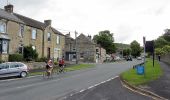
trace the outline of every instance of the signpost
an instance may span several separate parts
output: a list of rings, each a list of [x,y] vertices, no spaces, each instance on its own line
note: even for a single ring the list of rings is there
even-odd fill
[[[144,75],[145,78],[145,73],[146,61],[146,55],[145,57],[146,53],[146,46],[145,48],[146,44],[145,46],[146,42],[146,38],[144,37],[143,36],[143,40],[144,52],[144,65],[143,69],[144,68],[143,70],[144,72],[143,71]]]

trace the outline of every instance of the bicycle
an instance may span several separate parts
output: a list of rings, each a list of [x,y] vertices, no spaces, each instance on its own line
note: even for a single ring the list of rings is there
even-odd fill
[[[65,65],[61,65],[63,66],[57,66],[59,67],[57,72],[58,74],[63,73],[65,73]]]
[[[47,68],[43,73],[43,78],[46,79],[53,78],[53,74],[54,72],[52,68],[51,73],[50,73]]]

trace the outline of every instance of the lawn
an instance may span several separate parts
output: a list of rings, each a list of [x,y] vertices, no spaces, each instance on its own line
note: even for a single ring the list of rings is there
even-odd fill
[[[94,64],[76,64],[78,65],[73,65],[65,68],[65,71],[68,71],[66,72],[70,71],[81,70],[82,69],[91,68],[95,66]],[[42,71],[36,71],[38,72],[33,72],[29,73],[29,76],[42,75]],[[57,68],[56,69],[55,67],[54,72],[56,72]]]
[[[153,63],[152,59],[147,59],[147,62],[145,68],[145,75],[138,75],[136,69],[131,69],[125,72],[124,72],[121,74],[122,78],[128,82],[133,85],[140,85],[145,84],[153,80],[155,80],[159,78],[162,74],[162,69],[161,71],[160,64],[159,65],[158,61],[155,60],[155,65],[153,68]]]

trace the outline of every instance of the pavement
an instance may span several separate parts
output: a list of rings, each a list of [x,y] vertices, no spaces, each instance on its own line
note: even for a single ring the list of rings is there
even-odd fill
[[[66,95],[66,97],[64,98],[58,98],[55,100],[152,100],[152,98],[145,96],[142,95],[129,90],[129,89],[123,87],[122,85],[119,77],[116,78],[111,80],[97,86],[92,88],[87,89],[82,92],[81,91],[78,93],[70,95]]]
[[[167,64],[163,62],[160,62],[160,65],[163,71],[163,75],[157,80],[153,81],[148,84],[146,89],[157,94],[158,94],[158,95],[170,100],[170,65]]]

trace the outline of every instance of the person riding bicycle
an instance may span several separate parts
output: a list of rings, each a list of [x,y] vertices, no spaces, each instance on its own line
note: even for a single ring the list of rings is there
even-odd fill
[[[48,61],[46,65],[47,72],[47,76],[50,76],[52,72],[53,68],[53,64],[51,59],[49,60]]]
[[[63,71],[65,62],[64,63],[64,58],[63,58],[59,60],[59,65],[60,69],[59,72],[62,72]]]

